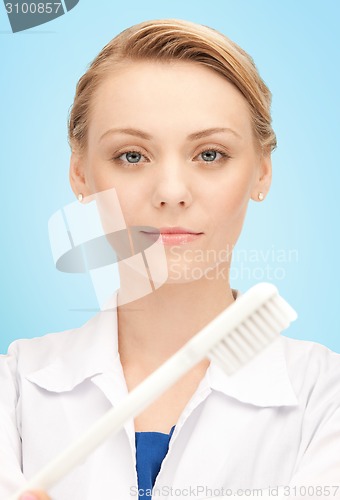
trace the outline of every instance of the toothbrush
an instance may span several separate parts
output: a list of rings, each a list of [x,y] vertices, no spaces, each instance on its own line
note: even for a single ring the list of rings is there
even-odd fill
[[[107,412],[79,438],[45,466],[8,500],[17,500],[24,491],[36,489],[48,490],[75,467],[81,463],[100,445],[109,437],[111,437],[121,429],[126,421],[136,416],[163,393],[194,366],[205,358],[210,359],[230,375],[241,368],[279,336],[280,332],[289,326],[290,322],[297,318],[297,314],[285,300],[280,296],[276,287],[269,283],[259,283],[242,295],[200,331],[162,365],[131,391],[121,403]]]

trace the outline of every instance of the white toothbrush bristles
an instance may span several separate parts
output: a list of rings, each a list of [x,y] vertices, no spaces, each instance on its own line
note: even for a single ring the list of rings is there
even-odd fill
[[[285,301],[278,293],[274,286],[272,296],[263,301],[247,318],[240,319],[240,323],[219,342],[209,354],[209,358],[221,367],[227,374],[231,374],[271,343],[297,316],[295,311]]]

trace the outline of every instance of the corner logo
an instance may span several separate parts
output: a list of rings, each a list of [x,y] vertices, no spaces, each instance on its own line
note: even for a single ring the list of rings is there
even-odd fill
[[[9,20],[13,33],[29,29],[48,22],[61,16],[72,9],[78,4],[79,0],[64,0],[59,2],[33,1],[23,2],[25,1],[9,2],[4,0],[4,3]]]

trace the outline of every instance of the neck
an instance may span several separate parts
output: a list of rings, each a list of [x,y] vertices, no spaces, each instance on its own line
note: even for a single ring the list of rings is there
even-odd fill
[[[121,356],[132,359],[135,354],[149,366],[156,366],[163,362],[186,343],[194,335],[234,301],[233,293],[227,280],[202,278],[190,282],[177,284],[173,283],[168,283],[148,294],[136,300],[118,306],[118,325],[119,347]]]

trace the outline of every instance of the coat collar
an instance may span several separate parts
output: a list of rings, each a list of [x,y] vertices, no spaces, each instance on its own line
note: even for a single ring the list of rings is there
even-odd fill
[[[44,389],[54,392],[61,392],[70,391],[86,379],[92,379],[100,388],[103,383],[109,385],[108,376],[122,398],[127,392],[125,381],[118,351],[117,322],[117,292],[112,299],[112,308],[100,312],[80,328],[38,338],[31,345],[31,356],[36,357],[35,369],[26,371],[26,379]],[[298,401],[292,387],[288,374],[283,346],[283,339],[279,338],[258,355],[248,364],[231,376],[227,375],[212,361],[203,380],[210,388],[242,402],[262,407],[273,406],[296,406]],[[42,365],[41,350],[34,343],[40,344],[46,354]],[[113,402],[114,396],[108,398]],[[101,380],[100,375],[104,375]]]
[[[25,378],[48,391],[57,392],[69,391],[87,379],[103,373],[121,373],[121,365],[118,350],[117,323],[117,310],[113,308],[99,313],[79,328],[54,334],[50,334],[33,340],[40,344],[45,355],[43,363],[42,361],[41,350],[36,364],[44,365],[32,371],[28,371]],[[31,346],[33,351],[38,347],[39,352],[39,346]]]

